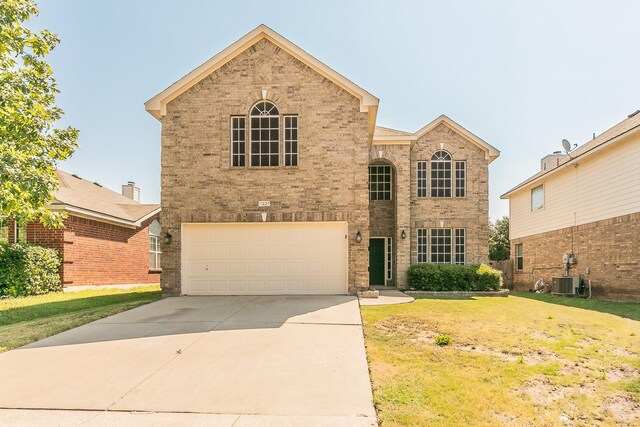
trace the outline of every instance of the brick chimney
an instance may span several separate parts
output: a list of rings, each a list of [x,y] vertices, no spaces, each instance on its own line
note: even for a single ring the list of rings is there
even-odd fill
[[[131,181],[128,181],[128,183],[124,185],[122,185],[122,194],[123,196],[135,201],[138,202],[140,201],[140,188],[136,186],[135,182]]]

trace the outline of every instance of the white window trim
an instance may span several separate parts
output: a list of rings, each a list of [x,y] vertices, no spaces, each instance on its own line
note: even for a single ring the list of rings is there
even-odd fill
[[[231,152],[230,161],[230,168],[236,168],[241,169],[247,167],[247,116],[243,115],[230,115],[230,154]],[[233,162],[235,153],[233,149],[234,139],[233,133],[234,131],[234,120],[239,118],[243,118],[245,121],[244,132],[245,130],[244,149],[244,166],[234,166]]]
[[[429,191],[429,162],[424,160],[420,160],[416,162],[416,197],[422,199],[428,198],[430,194]],[[424,182],[425,184],[424,191],[425,189],[424,196],[419,196],[420,188],[420,181],[419,172],[420,172],[419,168],[420,164],[424,164],[424,169],[425,175]]]
[[[428,196],[431,198],[454,198],[455,194],[454,192],[455,182],[455,162],[453,157],[449,151],[443,150],[438,150],[433,153],[429,161],[429,170],[428,177],[429,185]],[[450,177],[449,181],[450,185],[449,189],[451,194],[448,196],[433,196],[432,193],[433,185],[433,181],[431,173],[433,172],[433,167],[432,165],[434,162],[441,163],[449,162],[450,166]],[[449,156],[449,160],[433,160],[433,156],[438,152],[442,152],[447,154]]]
[[[390,164],[384,163],[380,163],[378,164],[370,164],[368,170],[369,189],[368,187],[369,194],[369,201],[393,201],[393,169]],[[374,167],[384,167],[389,169],[389,199],[381,199],[379,198],[375,200],[371,199],[371,175],[372,177],[371,168]],[[383,195],[387,192],[383,189],[382,193]],[[385,177],[388,174],[380,174]],[[380,191],[376,189],[376,193],[380,193]],[[381,175],[376,172],[376,176]],[[376,183],[380,183],[380,181],[376,181]]]
[[[530,198],[531,212],[537,212],[535,211],[543,210],[545,206],[545,191],[544,184],[540,184],[530,190]],[[534,191],[538,189],[540,189],[542,193],[542,204],[538,207],[534,207],[533,197],[534,195]]]
[[[261,100],[252,105],[249,111],[248,137],[249,141],[249,153],[248,166],[254,168],[276,168],[281,166],[282,160],[281,156],[282,152],[281,148],[282,142],[282,125],[281,127],[282,117],[279,109],[274,102],[266,100]],[[253,143],[251,122],[254,117],[259,118],[278,118],[278,161],[276,165],[259,165],[255,166],[252,164],[253,154]],[[255,106],[262,102],[270,102],[278,111],[278,115],[252,115],[251,113]],[[270,156],[274,154],[269,151],[268,155]],[[275,141],[269,140],[269,144]],[[267,153],[259,153],[260,156]],[[272,130],[270,126],[268,130]]]
[[[299,167],[299,119],[298,115],[292,114],[282,115],[283,129],[282,143],[283,161],[283,167],[292,168]],[[288,140],[286,138],[286,130],[291,130],[296,129],[296,138]],[[296,127],[286,127],[287,118],[296,118]],[[296,162],[295,165],[287,165],[287,155],[295,155]],[[292,149],[291,152],[287,152],[286,147],[287,142],[291,143],[296,142],[296,148],[295,153]]]
[[[467,244],[467,229],[463,227],[443,227],[425,228],[424,227],[416,229],[416,263],[450,264],[459,265],[465,265],[468,263]],[[451,263],[433,263],[431,260],[432,251],[431,244],[432,230],[450,230],[451,234]],[[464,264],[456,264],[456,230],[464,230]],[[420,230],[424,230],[426,240],[425,251],[424,253],[426,261],[420,261],[420,254],[421,256],[419,238]]]
[[[152,234],[151,227],[154,222],[157,222],[159,226],[159,221],[153,220],[149,225],[149,244],[153,238],[155,242],[154,246],[158,250],[152,251],[149,247],[149,255],[154,254],[154,266],[148,265],[149,270],[161,270],[161,260],[158,259],[162,252],[160,245],[160,238],[162,233],[156,234]]]
[[[453,160],[453,170],[454,168],[453,175],[453,197],[461,199],[466,198],[468,193],[467,184],[468,180],[467,179],[467,160]],[[464,169],[464,176],[463,180],[464,184],[464,189],[465,193],[464,196],[457,196],[458,189],[457,174],[457,167],[458,163],[462,163],[464,166],[463,171]]]

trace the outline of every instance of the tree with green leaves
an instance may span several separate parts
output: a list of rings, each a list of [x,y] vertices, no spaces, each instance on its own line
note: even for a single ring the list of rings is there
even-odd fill
[[[498,261],[509,259],[510,255],[509,224],[509,218],[505,215],[502,219],[498,219],[495,223],[490,223],[489,252],[489,260]]]
[[[0,217],[14,218],[22,222],[38,219],[44,224],[50,226],[62,226],[63,214],[49,211],[47,207],[58,184],[56,171],[58,163],[70,157],[77,147],[78,130],[70,127],[61,129],[54,125],[64,113],[55,103],[55,95],[59,92],[51,68],[44,58],[59,44],[59,36],[47,30],[35,32],[25,27],[25,23],[39,12],[34,0],[0,0]]]

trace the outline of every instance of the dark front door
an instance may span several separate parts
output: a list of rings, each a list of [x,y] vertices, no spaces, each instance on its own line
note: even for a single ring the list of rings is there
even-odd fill
[[[369,244],[369,264],[370,286],[385,286],[385,238],[371,238]]]

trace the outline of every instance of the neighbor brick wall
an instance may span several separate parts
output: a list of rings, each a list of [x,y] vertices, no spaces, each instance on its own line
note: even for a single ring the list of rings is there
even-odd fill
[[[411,154],[411,263],[417,262],[417,228],[440,228],[440,221],[444,220],[444,228],[466,228],[466,249],[467,263],[480,263],[488,261],[489,218],[488,213],[488,161],[483,150],[447,126],[443,123],[418,139],[413,148]],[[432,154],[440,149],[440,143],[444,144],[444,150],[450,153],[453,161],[466,161],[466,198],[435,198],[429,197],[417,198],[417,175],[416,170],[418,161],[430,161]]]
[[[139,229],[132,229],[70,215],[64,222],[64,228],[60,229],[45,228],[40,222],[30,222],[27,226],[27,242],[55,249],[61,253],[63,262],[61,276],[64,286],[119,284],[135,284],[156,283],[160,281],[159,272],[150,272],[148,266],[148,226],[157,216],[146,220]]]
[[[264,38],[167,104],[167,113],[162,119],[162,228],[173,236],[173,244],[163,247],[163,264],[162,287],[166,294],[179,294],[181,289],[181,224],[187,222],[260,222],[262,211],[268,211],[268,221],[347,221],[349,226],[349,291],[368,287],[368,254],[369,222],[368,199],[368,152],[367,113],[360,112],[359,100]],[[281,114],[297,114],[299,130],[299,166],[294,168],[230,168],[230,115],[247,115],[254,102],[260,101],[262,89],[268,90],[267,98],[276,104]],[[271,200],[271,207],[266,209],[256,207],[260,200]],[[357,231],[361,231],[363,243],[356,243],[354,237]]]
[[[618,217],[511,240],[511,252],[514,265],[514,288],[518,290],[529,290],[540,277],[550,284],[552,277],[565,275],[562,261],[562,254],[573,250],[578,262],[570,268],[569,275],[580,275],[591,280],[593,296],[597,298],[616,300],[640,301],[640,212]],[[523,243],[523,271],[515,270],[515,245]],[[591,273],[586,274],[587,267]]]

